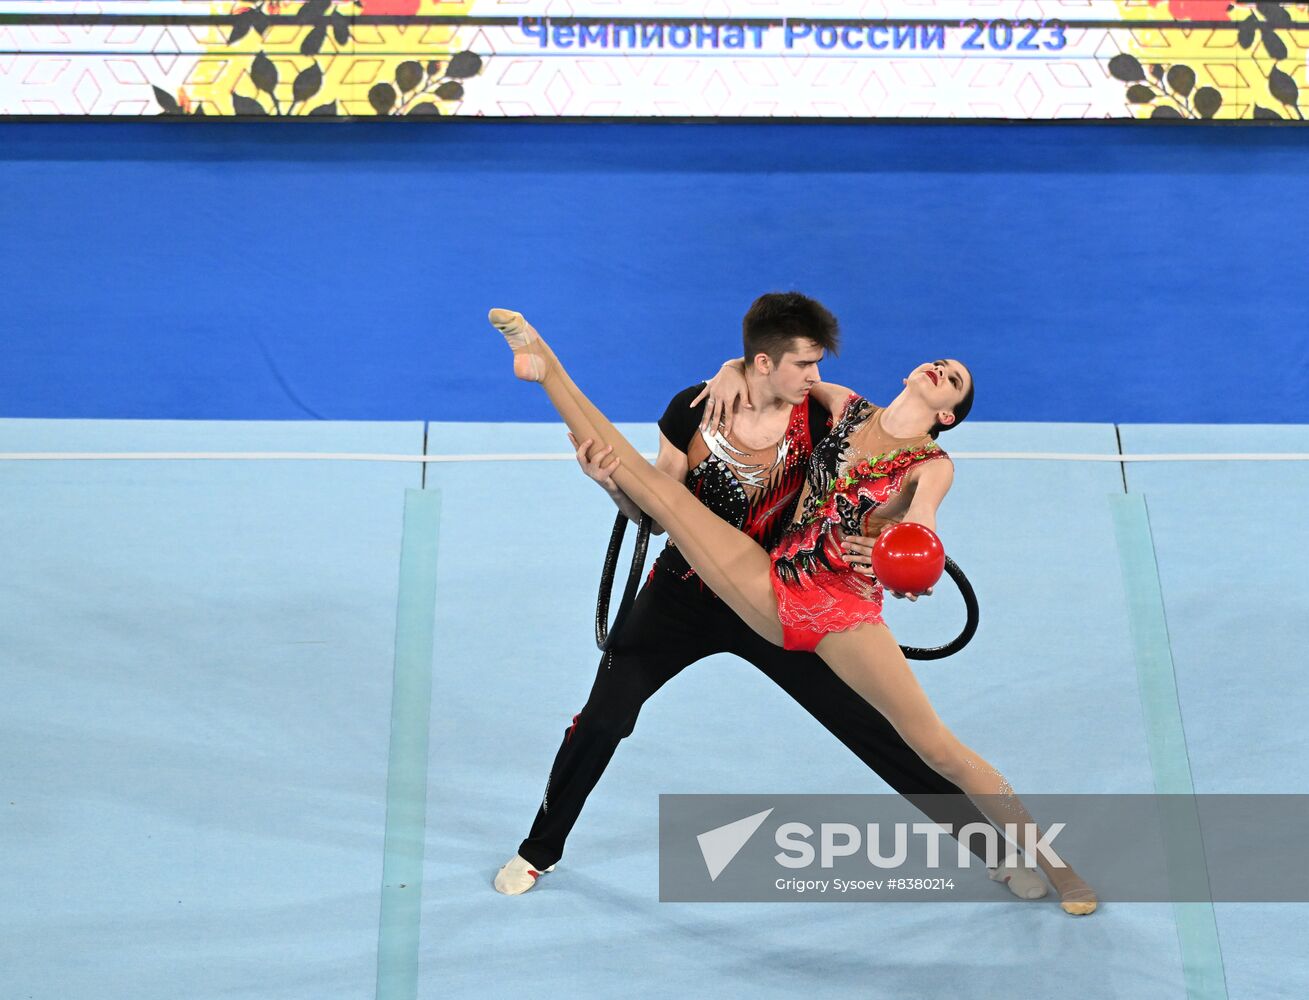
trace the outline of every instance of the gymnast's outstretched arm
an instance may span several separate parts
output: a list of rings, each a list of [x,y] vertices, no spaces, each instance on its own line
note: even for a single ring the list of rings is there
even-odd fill
[[[644,512],[613,482],[612,474],[619,464],[618,460],[612,457],[612,448],[608,446],[601,448],[590,440],[579,442],[570,431],[568,437],[574,448],[578,462],[584,473],[603,488],[623,514],[633,523],[639,522]],[[660,431],[659,440],[659,449],[655,462],[655,468],[677,481],[684,483],[688,472],[688,460],[686,454],[678,449]],[[650,529],[652,535],[663,534],[664,530],[659,523],[652,521]]]

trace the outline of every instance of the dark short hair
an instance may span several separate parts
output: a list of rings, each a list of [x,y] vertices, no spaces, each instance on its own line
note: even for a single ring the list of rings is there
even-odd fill
[[[974,397],[975,381],[970,370],[964,366],[969,375],[969,387],[960,402],[954,407],[953,412],[955,419],[952,424],[944,424],[938,421],[929,432],[931,438],[935,440],[941,432],[957,426],[965,420],[970,412],[973,405]]]
[[[836,354],[839,346],[839,324],[835,316],[817,300],[796,292],[775,292],[762,295],[754,301],[743,320],[743,340],[746,365],[751,365],[756,354],[765,353],[776,365],[792,346],[794,339],[803,338],[812,341],[825,351]]]

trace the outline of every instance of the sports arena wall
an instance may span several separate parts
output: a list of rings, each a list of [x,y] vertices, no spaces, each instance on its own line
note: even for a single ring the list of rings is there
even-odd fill
[[[400,123],[0,123],[0,417],[555,420],[539,394],[513,390],[503,346],[484,323],[488,306],[519,308],[551,336],[580,383],[618,420],[653,420],[669,396],[739,350],[739,318],[760,291],[795,288],[819,297],[842,318],[846,347],[822,374],[887,399],[913,364],[947,355],[964,359],[978,376],[977,418],[991,420],[1286,423],[1309,420],[1309,129],[1244,127],[1177,128],[1104,125]]]

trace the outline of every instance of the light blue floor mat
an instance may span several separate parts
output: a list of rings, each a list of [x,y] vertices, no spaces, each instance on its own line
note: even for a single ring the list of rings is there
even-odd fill
[[[0,462],[0,564],[8,569],[0,615],[4,665],[0,711],[0,756],[6,761],[0,819],[5,886],[0,911],[4,996],[86,1000],[139,998],[371,996],[374,978],[398,558],[404,487],[420,483],[415,464],[144,462]],[[190,424],[2,421],[0,450],[421,452],[422,424]]]
[[[404,491],[424,479],[418,463],[132,462],[0,462],[0,563],[10,570],[0,614],[4,662],[0,736],[5,765],[0,823],[6,870],[0,920],[6,996],[52,998],[368,998],[374,996],[396,597]],[[424,904],[418,972],[420,997],[989,997],[1186,998],[1172,906],[1110,903],[1089,921],[1065,918],[1052,903],[810,906],[658,903],[657,814],[659,793],[881,792],[885,785],[748,664],[718,656],[688,668],[649,703],[587,805],[558,870],[520,899],[497,896],[490,880],[527,831],[562,733],[584,701],[595,671],[592,607],[614,508],[570,461],[432,462],[424,478],[442,494]],[[943,719],[1025,792],[1150,792],[1153,781],[1109,499],[1124,492],[1120,464],[960,460],[939,531],[982,597],[982,629],[963,655],[915,667]],[[1306,590],[1298,565],[1309,544],[1300,510],[1309,464],[1129,464],[1126,482],[1148,502],[1196,791],[1305,792]],[[0,451],[301,451],[421,454],[423,424],[12,421],[0,421]],[[1230,998],[1309,996],[1300,936],[1306,905],[1221,904],[1216,909]],[[948,451],[1118,453],[1112,425],[968,424],[941,439]],[[1309,428],[1122,427],[1126,452],[1309,451]],[[430,424],[429,455],[567,453],[561,424]],[[903,641],[933,641],[957,626],[961,606],[948,592],[888,614]],[[653,424],[625,427],[645,452],[658,445]]]
[[[1128,487],[1147,496],[1195,788],[1199,792],[1309,793],[1309,733],[1304,722],[1309,690],[1305,651],[1309,646],[1309,590],[1303,568],[1309,549],[1309,525],[1302,510],[1309,491],[1309,462],[1204,462],[1128,465]],[[1303,957],[1303,932],[1309,904],[1216,904],[1218,926],[1231,997],[1309,997],[1309,962]],[[1122,426],[1125,453],[1309,453],[1309,426]]]
[[[527,832],[561,735],[586,697],[598,658],[591,635],[595,585],[613,517],[612,504],[568,462],[439,466],[427,477],[445,496],[434,718],[431,825],[421,996],[479,997],[492,981],[503,995],[786,997],[796,996],[1049,996],[1076,982],[1081,997],[1184,996],[1170,906],[1107,906],[1094,922],[1069,920],[1051,905],[693,906],[657,902],[657,795],[675,792],[867,792],[887,786],[750,666],[720,656],[690,667],[651,700],[586,807],[559,869],[523,898],[503,898],[489,890],[493,874]],[[941,715],[963,738],[1003,769],[1020,791],[1148,792],[1152,785],[1107,496],[1123,491],[1118,463],[962,462],[940,520],[941,537],[984,597],[983,628],[964,655],[917,669]],[[975,425],[942,442],[956,451],[1067,451],[1115,454],[1116,438],[1110,426]],[[567,450],[561,428],[503,426],[485,446],[497,453]],[[433,423],[427,442],[432,454],[456,453],[477,430]],[[932,629],[911,618],[929,607],[896,608],[906,628]],[[634,443],[653,451],[653,435]]]

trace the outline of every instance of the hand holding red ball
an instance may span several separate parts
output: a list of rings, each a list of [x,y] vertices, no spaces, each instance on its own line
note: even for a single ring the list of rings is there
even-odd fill
[[[916,596],[928,592],[939,580],[944,570],[945,552],[938,536],[932,530],[921,524],[906,522],[889,527],[878,536],[872,548],[871,557],[872,568],[877,578],[888,591]]]

